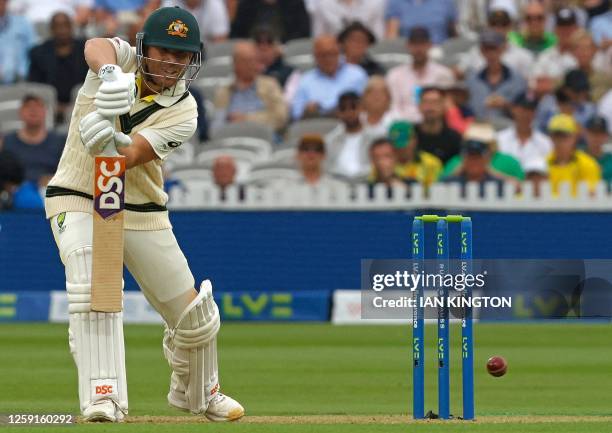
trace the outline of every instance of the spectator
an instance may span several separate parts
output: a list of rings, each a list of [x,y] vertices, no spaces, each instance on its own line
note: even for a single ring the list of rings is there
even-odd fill
[[[223,0],[163,0],[163,6],[178,6],[190,12],[196,19],[201,32],[200,34],[202,39],[211,42],[220,42],[226,40],[229,34],[230,27],[227,7]]]
[[[596,44],[602,49],[606,50],[612,46],[612,10],[608,10],[608,11],[593,18],[589,25],[592,36]]]
[[[587,153],[599,163],[602,173],[602,178],[607,182],[612,182],[612,152],[606,151],[606,147],[609,148],[612,143],[610,141],[610,135],[608,129],[608,123],[604,117],[596,116],[589,120],[586,126],[586,133]]]
[[[511,110],[514,122],[513,126],[503,130],[497,134],[497,138],[498,150],[519,160],[525,172],[527,172],[529,168],[546,166],[546,160],[552,149],[552,143],[549,137],[544,134],[533,127],[537,102],[534,98],[530,97],[526,94],[522,94],[514,100]]]
[[[257,59],[257,53],[255,45],[250,42],[239,42],[234,45],[233,60],[235,77],[234,82],[219,89],[215,97],[216,118],[214,128],[217,128],[226,122],[230,123],[246,121],[250,121],[267,125],[276,130],[281,129],[287,121],[288,111],[283,97],[281,88],[273,78],[260,75]]]
[[[325,34],[332,34],[337,35],[351,23],[358,22],[368,25],[375,37],[379,39],[383,39],[385,28],[384,17],[386,0],[317,0],[313,11],[311,15],[312,29],[312,35],[315,37]]]
[[[306,185],[315,187],[330,186],[337,186],[341,183],[324,173],[325,147],[323,139],[319,134],[307,134],[302,137],[299,143],[296,156],[300,172],[302,177],[295,185]]]
[[[486,66],[481,70],[470,74],[466,81],[470,96],[470,105],[477,118],[493,121],[500,118],[508,117],[509,102],[513,100],[518,95],[526,91],[526,81],[515,71],[502,63],[501,59],[505,42],[504,36],[494,31],[488,30],[482,33],[480,40],[481,51],[486,61]]]
[[[579,126],[572,117],[566,114],[558,114],[551,119],[548,126],[548,130],[554,145],[554,149],[548,159],[549,177],[553,194],[558,195],[561,183],[569,183],[572,195],[576,195],[579,183],[586,182],[591,192],[593,192],[597,184],[601,179],[601,170],[596,160],[583,151],[576,149],[579,133]]]
[[[417,138],[413,126],[409,123],[405,121],[397,121],[392,124],[389,131],[389,138],[394,147],[397,161],[396,170],[397,175],[404,181],[409,182],[419,182],[426,186],[428,186],[437,180],[442,168],[442,163],[440,159],[430,153],[421,150],[417,143]]]
[[[382,66],[368,55],[368,50],[371,45],[375,43],[376,39],[373,33],[365,26],[359,22],[353,22],[341,31],[338,36],[338,40],[347,63],[361,66],[366,72],[370,76],[377,74],[384,75],[385,71]]]
[[[555,15],[555,33],[557,40],[557,44],[546,49],[539,54],[537,64],[541,69],[544,65],[555,65],[559,70],[559,75],[563,75],[568,71],[575,68],[577,64],[573,54],[572,36],[579,28],[577,24],[577,17],[573,10],[569,8],[562,8]]]
[[[496,135],[494,128],[490,124],[474,122],[468,128],[463,136],[462,148],[469,141],[473,141],[485,143],[490,154],[488,159],[490,168],[490,172],[496,176],[515,181],[521,181],[525,179],[525,174],[518,160],[497,150]],[[463,162],[464,152],[452,158],[448,161],[444,167],[440,178],[444,179],[458,175],[461,171]]]
[[[405,182],[400,178],[397,172],[397,159],[395,150],[393,145],[388,138],[379,138],[372,143],[369,149],[369,155],[371,162],[371,172],[368,178],[368,183],[371,187],[376,184],[383,184],[388,187],[397,186],[405,186]]]
[[[34,82],[39,82],[53,86],[57,92],[57,120],[60,124],[66,116],[65,112],[71,101],[71,92],[76,85],[83,82],[89,68],[84,57],[85,40],[74,38],[72,22],[67,14],[60,12],[53,16],[50,23],[51,33],[51,38],[43,43],[33,48],[30,52],[30,66],[28,80]]]
[[[407,43],[408,50],[412,57],[411,63],[394,67],[387,73],[387,81],[392,95],[392,110],[409,121],[414,122],[420,122],[420,114],[418,110],[419,90],[425,86],[434,86],[442,82],[454,82],[452,71],[448,68],[430,60],[428,55],[431,45],[429,30],[422,27],[413,27],[410,31]]]
[[[586,31],[581,30],[574,33],[571,38],[573,55],[577,62],[577,68],[586,74],[591,88],[591,95],[594,101],[598,101],[612,86],[612,80],[610,77],[611,72],[608,65],[609,57],[605,54],[598,55],[597,47],[592,38]]]
[[[105,34],[111,37],[115,36],[118,32],[121,26],[128,26],[140,21],[158,7],[161,1],[157,0],[94,0],[95,18],[96,23],[102,27]]]
[[[547,96],[552,95],[562,80],[563,76],[561,67],[557,64],[551,63],[537,62],[532,69],[529,78],[529,90],[538,101]]]
[[[456,35],[455,23],[457,18],[457,14],[454,0],[388,0],[385,17],[386,21],[386,35],[389,39],[409,36],[414,28],[422,26],[426,28],[431,36],[431,41],[437,45]]]
[[[236,185],[238,190],[238,196],[239,200],[244,200],[244,189],[243,185],[237,185],[236,182],[236,178],[237,168],[234,159],[228,155],[221,155],[214,160],[212,168],[214,184],[219,188],[219,197],[221,201],[227,200],[228,189],[233,186]]]
[[[235,18],[231,26],[231,38],[247,38],[251,36],[254,29],[263,25],[272,27],[275,34],[279,35],[282,42],[294,39],[303,38],[308,38],[310,35],[310,19],[305,7],[303,0],[241,0],[239,2]]]
[[[253,34],[253,38],[257,51],[258,59],[263,69],[263,74],[270,77],[274,78],[283,89],[288,79],[294,71],[294,68],[286,63],[283,57],[281,48],[278,39],[270,27],[258,27]]]
[[[301,77],[293,100],[292,115],[295,120],[303,117],[322,116],[332,113],[338,102],[338,97],[343,93],[349,91],[361,94],[367,83],[368,76],[361,67],[341,62],[339,47],[335,37],[330,35],[323,35],[314,40],[314,54],[317,67],[305,73]]]
[[[89,22],[92,16],[92,12],[93,0],[18,0],[11,3],[10,8],[13,13],[24,16],[28,21],[34,25],[48,23],[54,15],[61,12],[68,15],[70,19],[79,29],[83,29]]]
[[[478,183],[480,188],[480,197],[484,196],[484,189],[486,184],[492,182],[496,184],[498,188],[499,195],[505,178],[494,171],[491,164],[492,152],[487,143],[477,140],[467,140],[463,143],[462,150],[462,162],[455,175],[444,179],[448,183],[458,183],[462,185],[462,195],[465,195],[465,188],[466,184],[471,182]]]
[[[368,171],[368,146],[367,137],[360,119],[360,96],[353,92],[346,92],[340,96],[337,111],[337,117],[342,123],[328,134],[325,140],[328,152],[327,163],[328,171],[341,176],[354,179],[367,175]]]
[[[474,119],[474,112],[469,106],[469,94],[465,83],[461,82],[457,82],[446,89],[446,95],[445,102],[446,110],[445,119],[448,126],[458,132],[462,135],[467,129]]]
[[[445,120],[445,91],[436,87],[425,87],[421,92],[419,108],[423,120],[416,128],[416,133],[419,149],[434,155],[444,163],[460,152],[461,140],[461,135],[456,131],[448,127]]]
[[[36,40],[35,32],[31,25],[24,17],[8,13],[7,8],[8,0],[0,0],[0,84],[11,84],[26,78],[28,70],[29,64],[28,52]]]
[[[555,18],[558,12],[562,9],[569,9],[575,16],[578,27],[585,28],[589,19],[586,11],[580,6],[583,2],[572,0],[547,0],[546,4],[548,11],[546,23],[546,29],[554,32],[555,22]]]
[[[0,210],[12,209],[13,205],[13,196],[15,192],[24,179],[24,171],[18,159],[11,153],[5,150],[0,149]]]
[[[362,97],[362,105],[363,111],[361,114],[361,119],[367,135],[372,138],[376,138],[387,135],[391,122],[398,116],[390,110],[391,95],[384,77],[380,76],[373,76],[369,80]]]
[[[579,70],[572,70],[567,73],[562,86],[556,91],[554,96],[550,96],[544,97],[540,102],[536,114],[536,123],[539,129],[544,132],[548,130],[548,124],[550,120],[555,114],[562,113],[567,114],[574,117],[580,125],[584,126],[587,122],[596,113],[596,107],[590,100],[590,86],[588,78],[584,72]]]
[[[37,183],[42,177],[55,173],[63,148],[65,137],[58,135],[52,131],[48,131],[45,124],[46,114],[45,102],[40,97],[33,95],[25,95],[19,112],[23,125],[20,130],[5,136],[2,148],[16,156],[25,171],[25,180]]]
[[[600,115],[606,119],[609,129],[609,133],[612,133],[612,88],[602,97],[598,104],[598,111]]]
[[[610,0],[582,0],[583,6],[586,11],[588,15],[588,19],[591,20],[599,16],[604,14],[610,10]]]
[[[506,42],[503,49],[502,61],[505,65],[515,70],[525,78],[528,78],[534,63],[534,56],[529,50]],[[482,69],[485,65],[485,60],[478,46],[474,46],[466,53],[460,57],[457,67],[460,73],[463,74],[473,71]],[[503,9],[493,9],[489,14],[488,20],[489,28],[506,36],[509,34],[513,26],[509,13]]]
[[[555,45],[557,41],[554,34],[546,30],[545,22],[546,20],[546,11],[544,6],[541,2],[537,1],[531,1],[524,7],[523,15],[525,23],[524,30],[521,32],[512,31],[508,36],[510,42],[518,46],[528,49],[536,56],[543,51]]]

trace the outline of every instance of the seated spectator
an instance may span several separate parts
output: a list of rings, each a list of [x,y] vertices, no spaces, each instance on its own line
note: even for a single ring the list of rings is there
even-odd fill
[[[550,95],[543,98],[539,102],[536,114],[536,125],[541,131],[546,132],[548,128],[548,124],[550,120],[555,114],[562,113],[573,116],[580,125],[585,126],[588,120],[594,116],[596,112],[596,106],[590,100],[590,84],[587,76],[583,71],[577,70],[572,70],[567,73],[561,87],[556,91],[554,95]]]
[[[212,128],[217,128],[226,123],[250,121],[267,125],[276,130],[280,129],[285,125],[288,115],[288,110],[282,95],[282,91],[275,79],[259,74],[256,47],[252,42],[237,42],[234,47],[233,57],[234,73],[235,77],[234,82],[229,85],[222,87],[217,91],[215,98],[215,122]]]
[[[588,78],[591,89],[591,97],[596,103],[612,86],[612,82],[610,66],[610,56],[602,52],[598,56],[598,50],[591,36],[585,30],[581,30],[575,32],[571,39],[573,56],[575,57],[577,64],[576,68],[584,72]]]
[[[13,207],[13,196],[15,192],[24,179],[24,171],[18,159],[12,153],[2,149],[0,149],[0,211],[10,209]]]
[[[213,174],[213,182],[219,189],[221,202],[227,200],[227,192],[228,188],[236,184],[236,178],[237,168],[234,160],[231,156],[223,155],[216,158],[213,162],[212,170]],[[243,185],[237,185],[238,189],[239,198],[241,201],[244,197],[244,190]]]
[[[418,108],[419,90],[425,86],[435,86],[442,82],[451,84],[454,80],[452,71],[446,67],[430,60],[428,55],[431,45],[429,30],[422,27],[415,27],[410,30],[407,42],[408,51],[412,57],[411,63],[394,67],[387,73],[387,81],[392,97],[392,110],[405,119],[412,122],[417,122],[421,120]]]
[[[458,82],[446,88],[441,87],[442,89],[446,89],[446,95],[445,102],[446,110],[445,119],[448,127],[457,131],[462,135],[467,129],[474,119],[474,112],[469,106],[469,94],[465,83],[461,82]]]
[[[340,95],[336,116],[342,123],[328,134],[325,138],[327,145],[327,157],[326,164],[329,172],[348,178],[358,178],[367,175],[369,166],[368,159],[368,147],[369,143],[360,119],[360,96],[353,92],[348,92]]]
[[[314,40],[314,54],[317,67],[305,73],[301,77],[293,99],[292,110],[293,119],[308,117],[330,115],[338,103],[338,97],[343,93],[350,91],[361,94],[366,86],[368,78],[366,73],[361,67],[341,62],[339,46],[335,37],[330,35],[323,35]]]
[[[507,66],[518,72],[523,78],[528,78],[534,63],[534,56],[529,50],[510,43],[505,42],[501,60]],[[466,53],[460,57],[457,67],[460,73],[464,74],[482,69],[485,65],[485,60],[478,46],[474,46]],[[505,9],[494,9],[489,12],[488,22],[490,30],[495,31],[507,37],[512,29],[513,25],[510,15]]]
[[[527,3],[523,10],[523,17],[525,25],[523,30],[518,32],[516,31],[510,32],[508,36],[510,42],[516,45],[527,49],[536,55],[553,46],[558,42],[553,32],[546,31],[546,10],[541,1],[533,0]]]
[[[436,87],[426,87],[421,91],[419,108],[423,121],[416,126],[416,133],[419,149],[435,156],[445,163],[454,156],[459,154],[461,143],[461,135],[456,131],[448,127],[445,120],[445,91]]]
[[[361,66],[366,72],[370,76],[377,74],[382,76],[386,72],[383,67],[369,56],[368,51],[369,47],[375,43],[376,39],[373,33],[365,26],[359,22],[353,22],[343,29],[338,36],[338,41],[347,63]]]
[[[232,23],[230,37],[233,38],[241,38],[245,39],[251,37],[254,29],[261,26],[270,26],[275,34],[280,36],[280,38],[283,43],[289,40],[310,37],[310,18],[306,10],[303,0],[243,0],[238,3],[236,14]]]
[[[555,33],[557,40],[557,44],[548,48],[540,53],[537,60],[538,67],[541,68],[545,65],[555,65],[559,70],[559,75],[563,75],[568,71],[576,68],[577,64],[576,60],[573,54],[573,50],[572,37],[579,28],[577,21],[577,17],[573,10],[569,8],[562,8],[555,15]]]
[[[371,163],[371,173],[368,178],[368,183],[371,187],[377,184],[383,184],[388,187],[397,186],[405,186],[405,182],[399,177],[397,170],[397,159],[395,150],[393,145],[388,138],[379,138],[372,143],[369,149],[369,155]],[[370,196],[372,196],[373,191],[370,191]]]
[[[54,174],[57,168],[66,138],[48,130],[45,124],[46,114],[46,108],[43,99],[34,95],[25,95],[19,113],[23,125],[20,130],[5,136],[3,145],[3,149],[15,155],[25,170],[25,180],[37,183],[42,177]]]
[[[494,128],[490,124],[474,122],[468,128],[463,136],[463,147],[467,141],[473,141],[485,143],[490,153],[489,158],[490,171],[496,176],[515,181],[522,181],[526,177],[519,161],[513,157],[497,150],[496,135]],[[463,153],[450,159],[443,168],[440,178],[444,179],[455,176],[461,171],[463,160]]]
[[[607,182],[612,182],[612,152],[605,152],[606,147],[610,148],[611,143],[607,120],[600,116],[595,116],[587,122],[586,129],[586,152],[592,157],[597,160],[602,171],[602,178]]]
[[[283,89],[288,79],[294,71],[293,67],[286,63],[283,57],[281,47],[277,38],[274,34],[270,27],[258,27],[253,34],[253,38],[257,51],[258,60],[263,70],[264,75],[274,78]]]
[[[11,84],[24,79],[27,77],[29,62],[28,52],[36,40],[36,34],[31,24],[22,16],[12,14],[8,12],[7,8],[8,0],[0,0],[0,84]]]
[[[581,2],[588,16],[588,19],[592,20],[599,16],[604,14],[610,10],[611,5],[610,0],[585,0]]]
[[[554,94],[555,90],[563,79],[562,68],[555,64],[549,63],[537,62],[534,66],[529,77],[529,81],[528,86],[535,99],[539,101],[545,97]]]
[[[96,23],[103,28],[104,34],[110,37],[116,36],[121,26],[127,26],[140,21],[154,10],[158,8],[160,3],[159,0],[94,0],[94,14]]]
[[[229,20],[227,8],[223,0],[164,0],[161,6],[178,6],[190,12],[197,20],[200,31],[201,38],[206,41],[213,42],[220,42],[226,40],[229,34]]]
[[[325,173],[324,168],[324,164],[326,155],[324,142],[322,137],[317,134],[307,134],[302,137],[298,145],[296,157],[302,178],[292,185],[306,185],[316,187],[338,186],[344,185]]]
[[[412,125],[405,121],[397,121],[392,124],[389,131],[389,139],[395,150],[397,163],[396,168],[396,172],[400,179],[407,182],[418,182],[428,186],[437,180],[442,168],[442,163],[440,159],[430,153],[423,151],[417,144],[418,140]]]
[[[366,134],[373,139],[386,135],[393,120],[398,116],[390,110],[391,98],[389,89],[385,80],[382,76],[373,76],[369,80],[362,97],[362,108],[361,119],[365,129]]]
[[[556,14],[557,15],[561,9],[569,9],[575,16],[578,27],[585,28],[587,25],[589,17],[585,9],[582,7],[585,2],[579,2],[572,0],[553,0],[546,3],[548,12],[546,22],[546,29],[554,32]],[[587,0],[588,2],[597,1],[599,0]]]
[[[385,16],[386,22],[386,35],[389,39],[401,37],[408,37],[412,30],[416,27],[424,26],[431,35],[431,41],[437,45],[456,35],[456,30],[455,25],[457,18],[457,12],[454,0],[432,0],[428,1],[416,0],[388,0]]]
[[[71,101],[71,92],[76,85],[83,82],[89,68],[84,57],[85,40],[74,38],[72,23],[67,14],[61,12],[54,15],[51,20],[51,38],[39,45],[34,47],[30,52],[30,65],[28,81],[37,82],[51,85],[56,89],[58,104],[56,108],[57,123],[61,123],[67,113],[65,112]]]
[[[61,12],[68,15],[70,19],[78,29],[83,30],[90,20],[92,16],[92,12],[93,0],[46,0],[42,1],[38,0],[12,0],[10,7],[12,12],[25,17],[31,24],[49,23],[54,15]]]
[[[576,195],[579,182],[586,182],[591,192],[593,192],[597,184],[601,179],[601,170],[597,161],[586,153],[576,148],[579,136],[579,127],[575,119],[566,114],[558,114],[551,119],[547,127],[555,148],[548,158],[548,164],[549,178],[553,194],[558,194],[562,183],[569,183],[572,195]]]
[[[589,26],[592,36],[595,42],[601,49],[606,50],[612,46],[612,10],[605,11],[605,13],[598,15],[591,20]]]
[[[462,162],[454,175],[444,179],[448,183],[459,183],[464,187],[462,194],[465,194],[465,184],[472,182],[480,184],[480,196],[484,196],[484,187],[486,183],[492,182],[497,184],[499,195],[505,178],[498,173],[493,169],[491,164],[492,152],[489,146],[485,142],[477,140],[467,140],[463,143],[462,150]]]
[[[470,105],[478,119],[493,121],[500,118],[508,118],[509,103],[518,95],[526,91],[526,81],[516,72],[502,63],[501,58],[505,41],[504,36],[496,32],[488,30],[482,33],[480,41],[481,51],[486,61],[486,66],[482,69],[469,75],[466,82],[470,95]]]
[[[525,181],[533,184],[534,196],[539,197],[541,193],[541,187],[544,182],[548,181],[548,164],[547,160],[542,161],[534,159],[530,160],[528,164],[524,166],[525,174]]]
[[[311,14],[312,30],[313,37],[317,37],[324,34],[332,34],[337,35],[350,23],[355,22],[359,22],[367,25],[378,39],[384,38],[385,25],[384,18],[386,0],[317,0],[314,4],[314,9]]]
[[[523,168],[527,173],[527,167],[545,167],[547,158],[552,150],[552,143],[549,137],[533,127],[537,102],[534,98],[530,97],[526,94],[522,94],[513,101],[511,110],[514,123],[513,126],[501,131],[497,135],[497,140],[498,150],[519,160]]]
[[[612,88],[602,97],[598,104],[597,110],[600,115],[606,119],[609,129],[609,131],[612,135]]]

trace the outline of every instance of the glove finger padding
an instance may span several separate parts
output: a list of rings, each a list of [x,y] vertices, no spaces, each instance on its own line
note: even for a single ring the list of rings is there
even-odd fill
[[[115,132],[114,139],[116,147],[126,147],[131,145],[132,143],[132,139],[127,135],[121,132]]]
[[[79,130],[82,143],[90,154],[95,155],[101,153],[106,146],[114,139],[114,128],[110,121],[97,112],[92,112],[82,118],[79,124]]]

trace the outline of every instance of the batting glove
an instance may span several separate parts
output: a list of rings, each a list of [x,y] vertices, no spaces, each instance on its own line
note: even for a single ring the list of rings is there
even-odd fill
[[[107,146],[113,144],[118,147],[122,147],[129,146],[132,142],[130,137],[120,132],[116,132],[112,123],[106,117],[95,111],[88,114],[82,118],[79,124],[79,131],[82,143],[90,155],[97,155],[103,152]]]
[[[102,82],[95,96],[94,103],[99,113],[106,117],[115,117],[129,112],[135,102],[135,95],[136,91],[135,82],[135,78],[133,73],[124,73],[118,65],[107,64],[100,68],[98,75]]]

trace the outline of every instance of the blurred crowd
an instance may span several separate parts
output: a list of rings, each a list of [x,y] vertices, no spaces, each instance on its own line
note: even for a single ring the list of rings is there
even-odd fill
[[[82,51],[86,38],[119,36],[133,42],[147,14],[161,6],[178,5],[191,11],[198,20],[207,51],[231,40],[231,78],[210,96],[196,85],[191,88],[199,106],[197,145],[205,148],[210,133],[234,124],[251,123],[271,128],[274,148],[293,147],[301,184],[358,183],[396,185],[478,182],[513,183],[550,181],[554,193],[564,181],[575,191],[583,181],[592,189],[602,180],[612,183],[612,11],[608,0],[79,0],[0,0],[0,106],[3,92],[21,82],[44,83],[55,88],[55,101],[49,101],[34,91],[22,95],[18,108],[19,127],[15,131],[3,126],[0,153],[0,208],[41,208],[41,195],[60,158],[75,91],[88,72]],[[241,181],[232,155],[220,155],[212,166],[212,181],[223,188]],[[330,131],[308,130],[294,141],[286,139],[287,129],[299,121],[332,117],[339,123]],[[287,42],[308,38],[312,65],[303,69],[285,57]],[[205,65],[199,79],[208,77]],[[48,121],[52,105],[53,119]],[[4,121],[0,110],[0,127]]]

